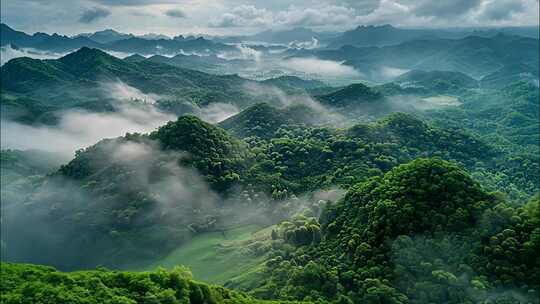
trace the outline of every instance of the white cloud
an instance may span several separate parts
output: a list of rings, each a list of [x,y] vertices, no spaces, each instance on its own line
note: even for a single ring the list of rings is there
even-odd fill
[[[295,71],[310,74],[319,75],[325,77],[360,77],[361,73],[352,67],[345,65],[341,62],[328,60],[324,60],[316,58],[292,58],[282,62],[281,64],[283,68],[291,69]]]
[[[238,27],[247,26],[251,27],[258,26],[262,26],[266,27],[273,22],[273,14],[265,9],[258,9],[252,5],[242,5],[233,9],[229,12],[224,14],[219,18],[210,22],[210,26],[217,27]]]
[[[1,149],[37,149],[50,152],[60,153],[67,156],[73,155],[74,151],[91,145],[104,138],[113,138],[123,135],[127,132],[132,133],[136,132],[145,133],[153,130],[175,117],[149,109],[125,106],[119,112],[111,113],[93,113],[82,111],[68,111],[63,113],[57,126],[31,126],[5,120],[1,120]]]
[[[159,95],[151,93],[146,94],[142,92],[138,89],[130,86],[119,80],[115,82],[109,83],[104,83],[100,85],[104,93],[105,94],[116,100],[121,101],[139,100],[150,104],[154,104],[160,97]]]
[[[330,5],[309,8],[298,6],[291,6],[286,10],[274,12],[266,9],[259,9],[252,5],[243,5],[233,9],[210,22],[210,26],[217,27],[246,27],[253,28],[257,27],[272,28],[282,28],[302,26],[337,26],[350,25],[351,20],[355,20],[356,14],[354,9],[342,6]]]
[[[14,49],[11,45],[8,45],[0,47],[0,66],[12,59],[22,57],[28,57],[36,59],[56,59],[61,57],[66,54],[60,53],[56,53],[43,51],[30,48],[20,48]]]
[[[239,113],[240,111],[238,107],[232,104],[222,103],[212,103],[204,107],[196,109],[194,114],[203,120],[210,123],[218,123],[226,119]]]

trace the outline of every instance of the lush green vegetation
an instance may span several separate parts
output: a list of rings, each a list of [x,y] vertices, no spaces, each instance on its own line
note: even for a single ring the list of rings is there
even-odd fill
[[[342,303],[426,303],[435,302],[456,303],[534,303],[538,298],[538,277],[540,261],[536,254],[540,248],[539,235],[539,202],[536,198],[523,207],[513,207],[486,192],[459,167],[438,159],[419,159],[410,163],[396,167],[382,177],[378,177],[352,187],[342,201],[334,205],[328,205],[319,220],[301,217],[282,224],[278,232],[273,234],[271,258],[267,261],[266,280],[252,292],[259,296],[309,300],[320,299]]]
[[[252,99],[246,92],[244,86],[248,83],[256,83],[233,75],[219,76],[149,61],[137,62],[130,62],[119,59],[97,49],[82,48],[57,60],[40,60],[23,57],[11,60],[0,68],[2,92],[3,97],[2,102],[3,117],[26,122],[43,122],[50,123],[54,111],[76,108],[99,112],[115,110],[118,106],[107,85],[131,86],[145,93],[160,94],[162,101],[159,107],[166,111],[175,112],[181,105],[203,105],[214,102],[233,103],[243,107]],[[128,100],[136,97],[125,96]],[[28,104],[35,104],[37,108]]]
[[[530,195],[538,191],[540,178],[538,156],[540,149],[540,138],[538,92],[538,87],[526,82],[518,82],[509,85],[500,90],[480,93],[471,92],[461,97],[463,104],[459,107],[449,108],[442,110],[428,112],[425,116],[442,126],[459,129],[466,129],[470,132],[477,135],[480,140],[491,143],[493,147],[503,152],[497,161],[498,174],[492,175],[487,175],[480,171],[476,171],[472,174],[491,190],[502,190],[515,199],[526,201]],[[505,178],[513,175],[516,179],[511,181]]]
[[[173,250],[170,254],[146,267],[146,269],[154,269],[158,267],[165,267],[171,269],[177,265],[182,264],[190,268],[195,278],[199,280],[216,284],[224,284],[231,280],[234,281],[246,281],[245,276],[254,271],[261,265],[263,261],[264,249],[252,245],[254,233],[265,231],[260,231],[261,227],[256,225],[251,224],[236,228],[212,232],[205,232],[194,237],[187,243]]]
[[[185,268],[178,266],[171,271],[161,270],[150,272],[115,272],[104,269],[69,273],[58,272],[54,268],[50,267],[20,264],[1,263],[0,269],[1,276],[0,295],[1,302],[7,304],[38,303],[48,304],[67,303],[105,303],[124,304],[147,303],[191,303],[196,304],[273,303],[278,302],[259,301],[242,293],[219,287],[193,281],[191,273]]]
[[[333,107],[350,107],[356,105],[360,103],[370,103],[377,102],[382,100],[383,96],[380,92],[360,83],[347,86],[339,90],[325,95],[319,96],[317,98],[322,104],[326,104]]]
[[[498,190],[523,199],[536,191],[534,173],[524,174],[517,167],[506,168],[499,163],[501,152],[460,130],[435,127],[407,114],[394,114],[372,125],[356,125],[348,129],[318,128],[284,122],[273,134],[271,128],[263,129],[260,137],[251,129],[266,125],[265,119],[280,119],[272,113],[288,113],[259,104],[224,124],[239,134],[251,135],[242,140],[232,137],[225,130],[203,122],[192,116],[185,116],[163,126],[149,135],[131,134],[112,140],[105,140],[77,153],[76,157],[57,172],[28,189],[27,203],[13,210],[5,210],[8,217],[3,225],[20,233],[4,237],[7,256],[71,268],[101,264],[128,267],[141,261],[161,258],[176,247],[189,241],[194,234],[248,221],[257,221],[268,224],[286,218],[295,207],[275,208],[283,202],[313,191],[339,186],[346,189],[375,176],[380,176],[394,167],[420,157],[438,157],[457,162],[486,180],[499,180]],[[18,213],[33,217],[36,222],[46,222],[58,238],[54,240],[38,238],[31,244],[52,251],[62,246],[66,257],[59,258],[36,254],[16,241],[21,237],[35,238],[34,231],[16,218]],[[73,259],[66,258],[80,246],[88,249]]]

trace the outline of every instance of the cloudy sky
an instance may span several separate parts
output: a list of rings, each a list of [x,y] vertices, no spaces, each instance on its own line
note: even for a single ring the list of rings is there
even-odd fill
[[[38,31],[51,33],[56,32],[68,35],[111,28],[120,31],[141,34],[153,32],[171,35],[191,33],[200,33],[224,35],[253,33],[268,29],[285,29],[295,27],[307,27],[321,31],[345,30],[361,25],[390,23],[397,26],[412,27],[462,27],[539,25],[539,0],[298,0],[294,1],[276,0],[1,0],[1,20],[16,29],[32,33]]]

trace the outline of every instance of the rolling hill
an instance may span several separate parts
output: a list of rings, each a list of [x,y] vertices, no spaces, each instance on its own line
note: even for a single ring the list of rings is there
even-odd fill
[[[57,60],[41,60],[26,58],[17,58],[10,61],[0,68],[2,90],[2,94],[9,97],[2,100],[2,107],[9,100],[9,107],[17,120],[17,106],[24,110],[24,121],[32,120],[28,113],[32,112],[31,103],[25,103],[25,100],[39,100],[34,104],[40,104],[53,110],[63,110],[76,107],[100,112],[113,110],[116,97],[110,86],[128,87],[126,95],[122,97],[128,100],[139,99],[148,94],[154,94],[167,101],[169,105],[177,103],[190,103],[196,105],[206,105],[214,102],[233,103],[240,107],[248,106],[252,98],[245,90],[245,85],[252,82],[234,75],[212,75],[197,71],[149,61],[131,62],[119,59],[97,49],[82,48]],[[39,113],[40,117],[46,113]],[[9,113],[4,113],[6,118]]]
[[[537,272],[540,264],[533,254],[540,244],[535,238],[539,228],[531,226],[540,221],[538,198],[523,208],[513,208],[485,191],[462,168],[439,159],[418,159],[394,168],[383,176],[351,187],[343,200],[326,208],[320,218],[300,216],[283,223],[276,229],[271,256],[264,271],[266,278],[253,293],[271,298],[278,295],[298,299],[320,298],[324,301],[352,301],[388,303],[423,303],[442,300],[446,302],[480,301],[513,302],[534,302],[538,292]],[[515,292],[495,294],[489,291],[509,287]],[[280,275],[284,272],[293,274],[290,280],[282,280]],[[477,230],[478,225],[494,229]],[[514,223],[511,217],[519,217]]]
[[[512,83],[520,81],[526,81],[538,86],[539,80],[539,71],[538,66],[529,65],[521,63],[515,63],[517,64],[506,65],[494,72],[483,77],[480,81],[480,85],[484,88],[501,88],[506,86]]]

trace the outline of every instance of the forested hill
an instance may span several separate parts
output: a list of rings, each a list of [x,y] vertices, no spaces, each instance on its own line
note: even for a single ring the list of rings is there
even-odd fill
[[[58,106],[75,101],[97,100],[111,97],[103,94],[103,84],[107,85],[119,82],[138,89],[143,93],[151,93],[167,96],[172,99],[184,99],[195,103],[228,102],[233,99],[239,105],[247,101],[243,85],[249,81],[233,75],[227,76],[219,76],[148,61],[138,62],[129,62],[117,58],[97,49],[82,48],[57,60],[41,60],[26,58],[18,58],[11,60],[1,67],[1,82],[3,94],[11,94],[35,99],[50,106]]]
[[[342,201],[326,208],[319,220],[300,216],[290,221],[282,223],[274,233],[273,249],[268,262],[264,280],[254,293],[271,298],[278,295],[290,299],[322,299],[339,303],[429,303],[433,302],[458,303],[537,303],[539,282],[540,260],[536,255],[540,247],[540,205],[537,197],[523,207],[516,208],[485,192],[465,171],[451,163],[436,159],[418,159],[407,164],[396,167],[384,175],[352,187]],[[288,280],[283,278],[284,273],[291,274]]]
[[[266,262],[254,281],[248,285],[254,297],[324,303],[424,303],[443,301],[449,303],[477,302],[496,303],[534,303],[538,297],[540,260],[535,254],[540,248],[540,202],[537,197],[522,207],[516,207],[503,201],[500,196],[487,192],[459,166],[439,159],[418,159],[394,168],[387,173],[351,187],[344,198],[336,204],[326,203],[319,218],[313,209],[281,223],[272,230],[271,236],[264,240]],[[191,281],[191,273],[180,267],[167,271],[129,273],[104,270],[61,273],[49,267],[8,264],[1,264],[2,285],[2,302],[15,303],[30,299],[49,300],[49,302],[83,300],[89,303],[101,303],[108,300],[117,303],[133,303],[152,299],[159,302],[181,300],[187,303],[259,303],[255,299],[242,293]]]
[[[194,281],[189,270],[182,267],[178,267],[171,271],[159,270],[153,272],[137,273],[108,271],[104,269],[93,271],[66,273],[60,272],[51,267],[20,264],[1,263],[0,268],[0,274],[2,278],[0,286],[0,299],[4,304],[27,303],[77,303],[100,304],[107,303],[118,304],[153,303],[175,303],[198,304],[208,303],[221,304],[257,304],[288,303],[293,304],[297,302],[288,302],[260,301],[243,293]]]
[[[252,212],[259,223],[276,221],[288,216],[275,210],[275,204],[299,195],[333,187],[347,188],[375,176],[380,176],[394,167],[420,157],[438,157],[460,163],[493,189],[509,193],[517,189],[519,195],[530,196],[536,187],[532,168],[523,171],[501,165],[502,152],[460,130],[438,128],[410,115],[397,113],[370,125],[359,125],[346,129],[320,128],[294,123],[286,119],[289,110],[280,110],[261,104],[245,111],[222,125],[244,139],[236,138],[224,130],[192,116],[184,116],[149,134],[131,134],[115,139],[104,140],[93,146],[77,152],[76,157],[56,173],[30,185],[23,199],[27,203],[4,209],[4,226],[19,233],[4,236],[4,256],[10,259],[57,265],[65,269],[94,266],[101,264],[112,266],[132,264],[162,256],[175,247],[188,241],[194,234],[236,223],[246,222]],[[35,229],[43,230],[43,224],[55,237],[42,239]],[[275,122],[280,124],[278,129],[261,131],[259,126],[271,125]],[[36,225],[25,225],[30,217]],[[497,177],[497,186],[488,183]],[[20,237],[32,241],[19,243]],[[85,252],[78,251],[82,247],[86,248]]]

